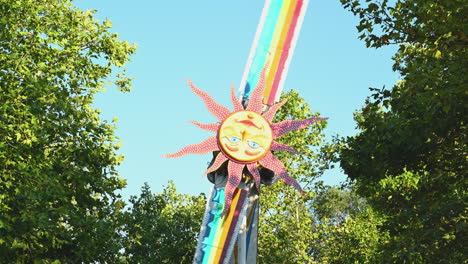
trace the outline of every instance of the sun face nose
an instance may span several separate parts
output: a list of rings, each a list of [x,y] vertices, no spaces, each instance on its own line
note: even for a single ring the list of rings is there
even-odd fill
[[[257,161],[267,154],[271,145],[272,137],[272,132],[268,123],[260,114],[249,111],[240,111],[234,113],[223,121],[221,125],[217,136],[220,143],[219,145],[222,152],[231,159],[243,163],[251,163]],[[231,136],[237,136],[240,140],[239,145],[235,147],[239,149],[238,151],[234,151],[229,147],[222,144],[224,139]],[[253,142],[256,144],[260,144],[263,148],[254,148],[248,144]]]

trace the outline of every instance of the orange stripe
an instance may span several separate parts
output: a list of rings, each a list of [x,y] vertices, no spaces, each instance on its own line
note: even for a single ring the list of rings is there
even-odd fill
[[[272,53],[270,56],[272,57],[270,66],[268,70],[266,83],[266,87],[263,95],[264,97],[263,103],[266,104],[270,96],[274,80],[277,73],[279,62],[283,51],[283,47],[287,37],[293,16],[295,8],[297,4],[298,0],[294,0],[290,1],[286,1],[283,6],[281,12],[282,17],[278,20],[278,24],[276,26],[276,32],[272,42],[270,45],[270,50]]]
[[[230,208],[227,214],[224,218],[222,222],[220,222],[220,225],[222,225],[222,232],[218,232],[220,233],[219,238],[217,234],[217,238],[213,241],[216,246],[216,253],[213,258],[209,263],[217,263],[221,260],[220,259],[223,249],[226,245],[224,245],[234,214],[236,206],[238,202],[240,196],[241,190],[238,188],[236,188]]]
[[[297,0],[297,3],[293,12],[293,14],[288,30],[285,40],[282,46],[282,52],[276,72],[269,97],[269,98],[266,104],[269,105],[274,105],[275,101],[279,96],[278,91],[279,93],[279,86],[282,79],[286,75],[285,70],[287,61],[292,55],[293,50],[290,48],[295,49],[292,47],[294,40],[293,40],[295,36],[299,18],[303,12],[303,0]]]

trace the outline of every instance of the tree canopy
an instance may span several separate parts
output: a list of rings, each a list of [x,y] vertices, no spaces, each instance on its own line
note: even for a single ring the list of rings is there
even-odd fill
[[[93,16],[93,11],[83,11],[76,8],[67,0],[26,0],[18,1],[0,0],[0,248],[1,262],[12,263],[86,262],[106,262],[115,259],[120,248],[119,220],[124,203],[114,191],[125,187],[125,181],[118,177],[116,167],[123,158],[115,153],[119,146],[114,135],[115,124],[99,119],[100,111],[92,107],[94,94],[112,82],[121,90],[126,91],[130,89],[130,78],[126,77],[122,68],[136,48],[109,31],[111,25],[110,21],[97,21]]]
[[[128,263],[192,263],[196,242],[202,221],[206,201],[206,197],[202,194],[195,196],[177,193],[174,183],[171,182],[165,187],[162,193],[153,194],[147,184],[143,186],[140,196],[131,196],[130,201],[131,207],[129,207],[126,218],[124,230],[126,239],[124,254]]]
[[[390,240],[382,246],[382,261],[392,263],[461,263],[466,260],[464,241],[466,237],[466,198],[467,182],[466,157],[467,89],[466,17],[468,5],[465,1],[456,0],[452,1],[435,0],[421,1],[360,1],[342,0],[342,5],[361,19],[357,28],[368,47],[379,48],[388,45],[398,45],[398,50],[394,57],[393,69],[401,74],[401,80],[390,89],[372,88],[373,94],[369,97],[361,111],[355,115],[360,133],[345,140],[347,145],[341,152],[341,165],[348,177],[355,182],[358,190],[375,208],[385,215],[386,220],[381,229],[390,232]]]
[[[292,177],[300,182],[307,194],[304,198],[293,189],[281,182],[262,188],[260,194],[259,263],[466,263],[465,242],[467,236],[466,125],[467,121],[466,18],[468,4],[461,0],[379,0],[340,0],[343,6],[360,19],[357,29],[360,37],[370,49],[398,45],[393,67],[401,76],[401,80],[390,88],[370,88],[372,93],[355,116],[359,133],[323,147],[325,122],[319,122],[306,129],[288,133],[278,141],[296,148],[302,155],[279,152],[275,153],[285,165]],[[131,78],[126,76],[124,66],[137,48],[110,31],[111,21],[96,21],[93,11],[83,11],[74,7],[71,0],[0,0],[0,263],[191,263],[205,203],[205,196],[180,195],[171,181],[161,193],[152,194],[148,185],[143,186],[140,196],[131,196],[128,209],[117,192],[126,185],[116,171],[123,157],[117,154],[119,143],[114,133],[115,123],[100,119],[100,111],[92,106],[95,94],[110,85],[124,92],[131,88]],[[281,97],[290,99],[278,112],[274,122],[286,119],[304,119],[317,115],[293,89]],[[350,181],[346,186],[326,186],[317,180],[333,161],[338,161]]]

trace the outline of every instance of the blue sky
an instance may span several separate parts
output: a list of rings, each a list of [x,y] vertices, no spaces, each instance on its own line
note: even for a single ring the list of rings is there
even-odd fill
[[[84,10],[97,9],[96,17],[101,20],[108,18],[113,24],[111,31],[119,33],[120,38],[138,45],[137,53],[126,67],[129,75],[134,76],[133,91],[125,94],[110,89],[96,96],[95,106],[101,110],[103,118],[110,120],[114,117],[118,118],[116,134],[122,143],[121,153],[126,157],[119,170],[121,177],[127,180],[128,186],[122,192],[124,198],[139,194],[141,187],[146,181],[154,192],[160,192],[169,180],[174,180],[179,192],[193,194],[210,191],[211,185],[203,174],[212,155],[190,155],[176,159],[160,158],[162,154],[173,153],[186,145],[200,142],[213,134],[202,130],[187,122],[192,119],[203,123],[215,123],[215,118],[208,112],[199,98],[192,93],[184,79],[189,78],[201,89],[211,94],[219,103],[231,107],[229,100],[230,83],[239,86],[264,3],[260,0],[217,1],[195,1],[189,0],[169,1],[77,0],[74,5]],[[352,113],[362,106],[369,93],[368,87],[390,87],[397,82],[399,76],[391,70],[394,47],[376,50],[366,48],[364,43],[357,38],[358,34],[355,28],[359,20],[342,8],[338,0],[310,0],[309,5],[284,87],[284,92],[295,88],[310,105],[313,111],[330,118],[325,134],[330,137],[334,135],[351,136],[357,133]],[[345,179],[343,173],[336,169],[325,174],[323,180],[328,184],[336,184]]]

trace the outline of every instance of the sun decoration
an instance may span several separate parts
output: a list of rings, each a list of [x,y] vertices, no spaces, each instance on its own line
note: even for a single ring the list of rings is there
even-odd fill
[[[257,190],[260,190],[260,176],[258,164],[274,172],[284,182],[294,187],[303,194],[302,189],[295,179],[290,177],[281,161],[274,157],[272,151],[286,151],[299,154],[296,150],[287,145],[279,143],[273,140],[282,136],[287,132],[304,128],[316,121],[326,120],[327,118],[315,117],[303,120],[287,120],[277,123],[271,123],[276,112],[287,100],[274,105],[262,115],[262,97],[265,87],[265,69],[261,74],[259,83],[252,93],[246,110],[235,96],[235,89],[231,86],[231,98],[234,108],[233,112],[215,102],[209,94],[196,88],[191,81],[187,80],[193,92],[203,100],[207,108],[221,123],[203,124],[194,121],[190,121],[202,129],[213,132],[218,134],[200,143],[187,146],[175,153],[162,156],[173,158],[179,157],[189,154],[204,154],[209,152],[220,151],[211,166],[206,170],[204,175],[219,169],[224,162],[228,161],[228,179],[225,189],[225,212],[230,207],[234,191],[241,181],[245,166],[253,176]]]

